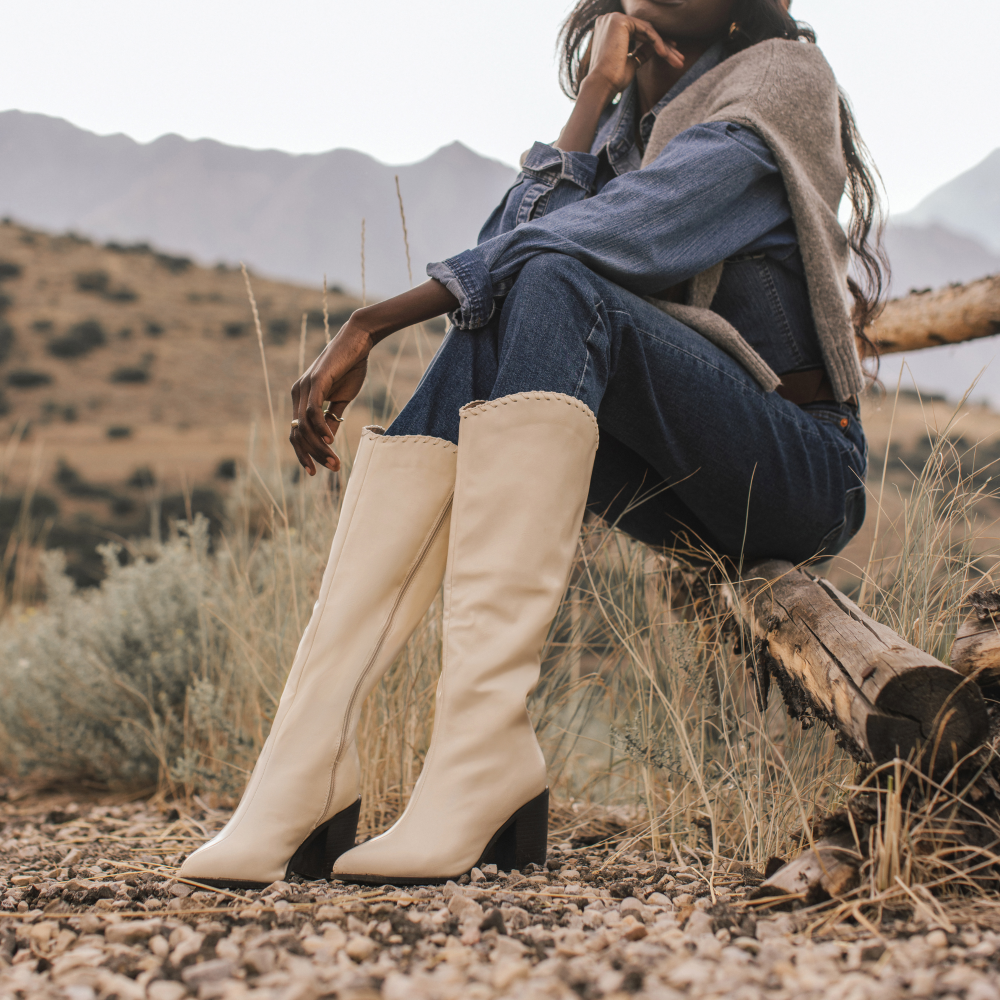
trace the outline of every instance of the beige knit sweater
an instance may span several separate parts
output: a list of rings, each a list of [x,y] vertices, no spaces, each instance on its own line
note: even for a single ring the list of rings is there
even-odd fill
[[[770,148],[783,178],[797,232],[812,309],[828,376],[837,399],[845,400],[859,392],[864,383],[851,320],[851,299],[847,283],[850,249],[837,213],[848,176],[840,137],[839,96],[836,80],[820,49],[812,44],[783,40],[771,40],[753,46],[723,61],[667,104],[656,119],[642,165],[650,164],[674,137],[697,124],[720,121],[734,122],[754,130]],[[781,380],[729,322],[708,309],[720,281],[723,261],[691,281],[686,305],[650,300],[731,354],[770,392]]]

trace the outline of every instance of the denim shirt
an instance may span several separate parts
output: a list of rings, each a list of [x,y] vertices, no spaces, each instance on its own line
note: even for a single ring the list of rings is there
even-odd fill
[[[477,247],[427,267],[428,275],[444,283],[460,302],[450,319],[461,330],[484,327],[528,259],[544,252],[564,252],[637,295],[654,296],[725,260],[727,264],[712,308],[732,323],[778,374],[823,366],[792,218],[781,174],[767,145],[752,131],[734,123],[717,122],[698,125],[673,138],[653,163],[640,171],[642,153],[635,139],[638,94],[635,82],[602,115],[590,153],[568,152],[537,141],[523,159],[521,173],[482,229]],[[644,149],[659,110],[721,61],[721,44],[710,49],[638,123]]]

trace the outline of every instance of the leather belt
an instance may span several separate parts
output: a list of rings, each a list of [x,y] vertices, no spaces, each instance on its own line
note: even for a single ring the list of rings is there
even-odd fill
[[[835,401],[836,399],[825,370],[817,368],[805,371],[787,373],[781,376],[781,382],[776,390],[779,395],[799,406],[822,401]]]

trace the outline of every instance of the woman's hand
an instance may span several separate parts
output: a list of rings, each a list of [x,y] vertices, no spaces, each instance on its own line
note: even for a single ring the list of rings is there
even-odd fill
[[[610,13],[597,18],[588,51],[582,63],[586,70],[585,80],[601,80],[612,93],[618,93],[626,89],[634,78],[638,67],[655,54],[677,68],[684,67],[684,57],[672,43],[665,42],[649,22],[620,13]]]
[[[332,471],[340,470],[340,459],[331,448],[341,418],[347,406],[359,393],[366,377],[368,356],[375,345],[394,332],[439,316],[458,307],[458,300],[438,281],[431,279],[400,295],[355,311],[338,333],[292,387],[293,414],[294,420],[289,439],[300,463],[310,475],[315,475],[317,463]],[[329,415],[324,414],[323,403],[330,400]]]
[[[590,152],[601,115],[614,95],[623,91],[634,79],[639,66],[655,56],[660,57],[676,69],[684,68],[684,57],[672,43],[665,42],[649,22],[620,13],[604,14],[597,19],[589,47],[580,65],[583,77],[573,111],[554,146],[565,151]]]
[[[342,415],[347,406],[359,393],[366,377],[368,356],[374,344],[370,335],[355,318],[360,314],[356,311],[338,333],[292,387],[293,414],[297,424],[293,422],[289,439],[300,463],[310,475],[316,475],[316,462],[334,472],[340,469],[340,459],[331,448]],[[329,415],[324,413],[323,403],[330,400]]]

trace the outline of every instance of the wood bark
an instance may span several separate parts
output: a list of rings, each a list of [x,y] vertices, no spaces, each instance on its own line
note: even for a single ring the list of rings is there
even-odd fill
[[[814,846],[783,866],[751,893],[750,898],[756,900],[773,900],[780,901],[787,898],[789,903],[799,901],[808,906],[828,898],[842,896],[858,886],[860,879],[860,868],[863,859],[851,834],[844,833],[817,841]]]
[[[989,729],[984,701],[978,687],[960,673],[908,643],[896,633],[862,613],[854,603],[825,580],[782,561],[766,561],[750,569],[742,578],[740,600],[745,626],[756,642],[755,669],[760,702],[764,705],[771,676],[777,681],[791,714],[806,719],[820,719],[838,731],[840,742],[860,760],[880,764],[896,757],[909,758],[926,770],[940,773],[984,743]]]
[[[981,686],[994,685],[1000,682],[1000,591],[977,591],[968,596],[968,604],[971,609],[969,615],[960,627],[951,651],[951,666],[962,674],[973,679]]]
[[[914,350],[986,337],[1000,333],[1000,274],[964,285],[950,286],[939,290],[916,293],[889,302],[881,315],[871,326],[868,333],[883,354]]]

